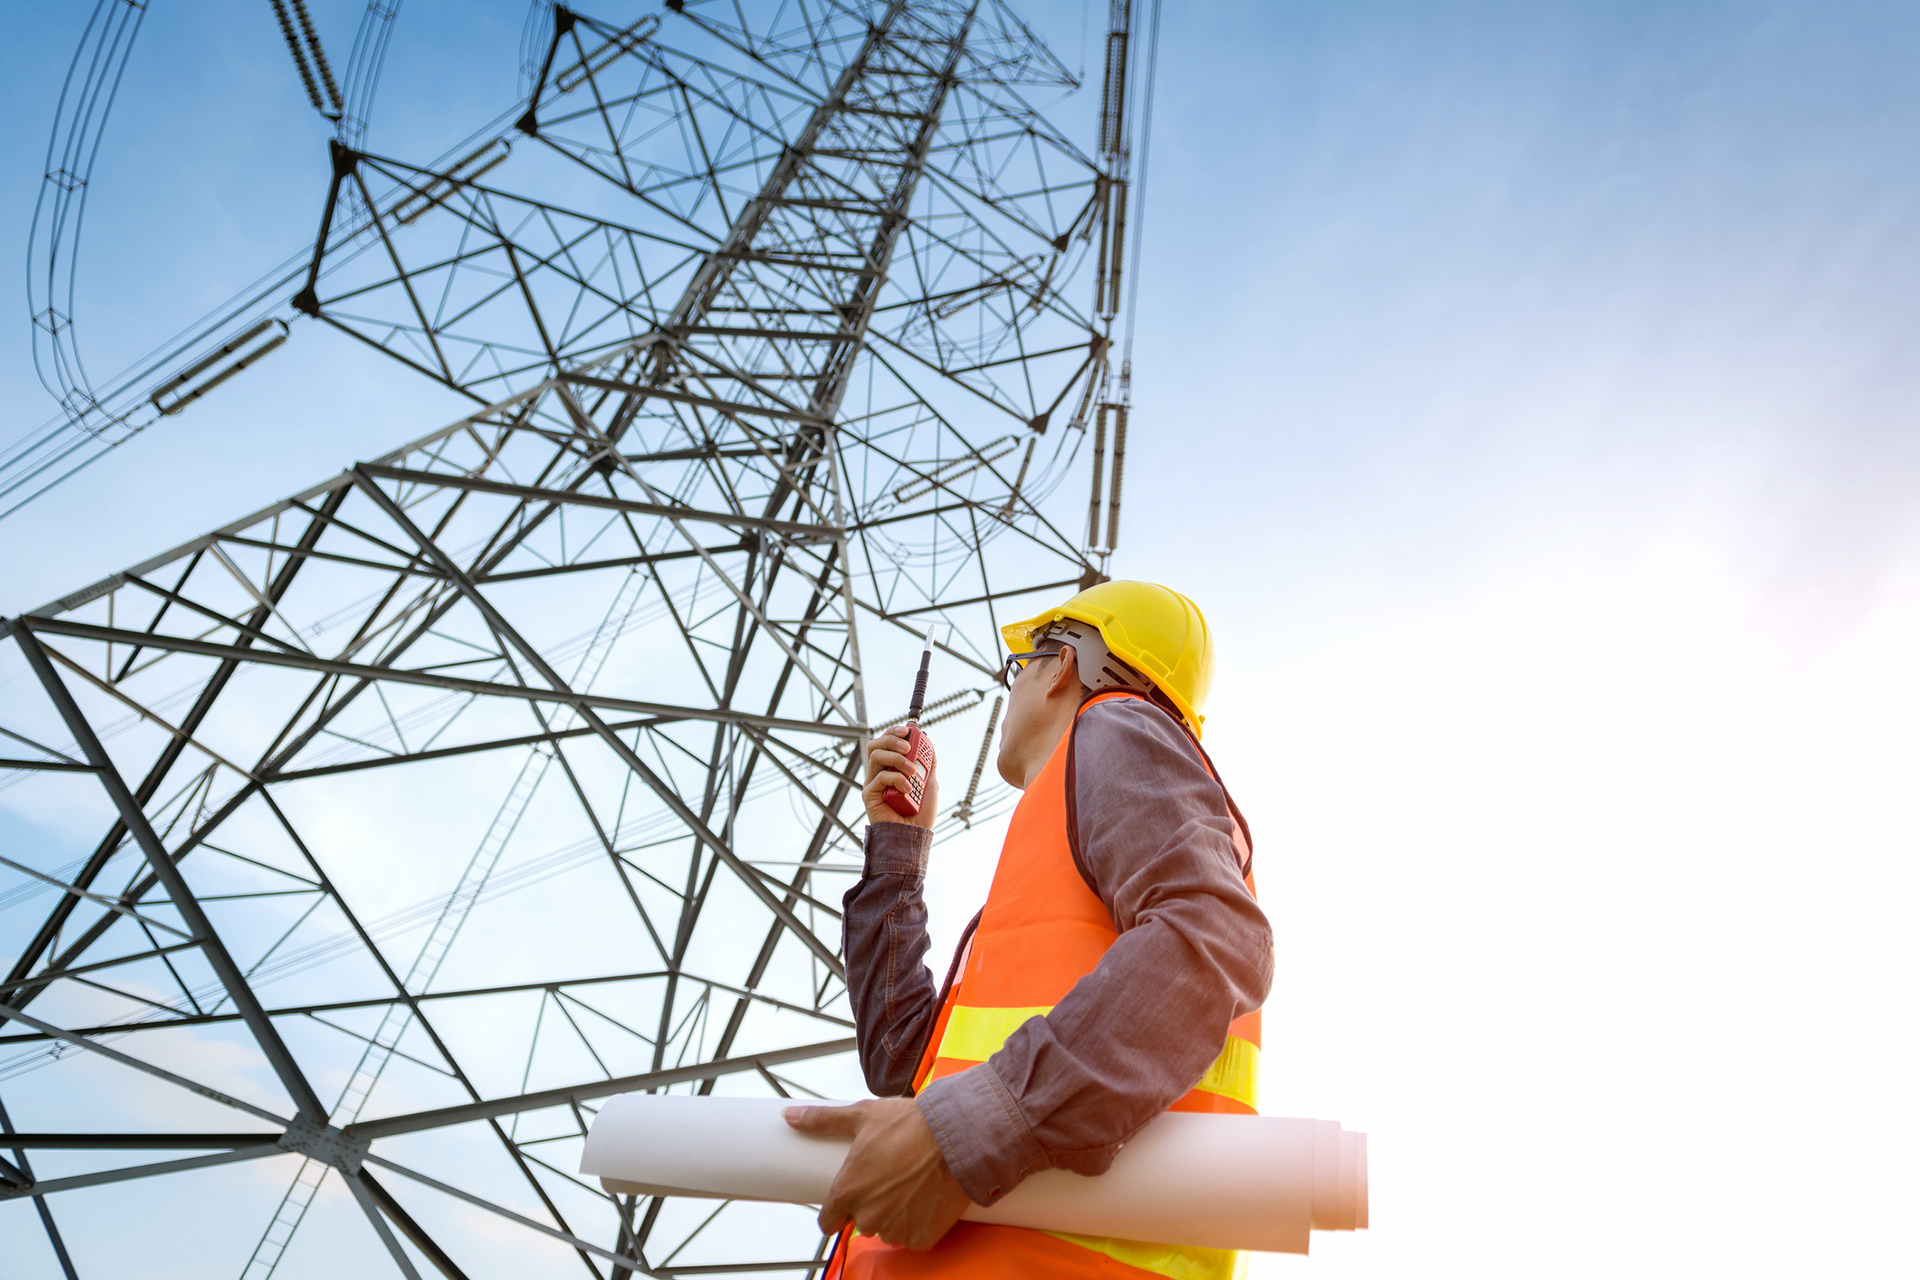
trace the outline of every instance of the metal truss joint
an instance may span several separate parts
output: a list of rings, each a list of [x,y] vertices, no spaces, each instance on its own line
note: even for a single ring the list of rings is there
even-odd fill
[[[0,1199],[30,1194],[34,1185],[34,1179],[26,1172],[3,1157],[0,1157]]]
[[[347,1135],[339,1127],[319,1124],[301,1117],[295,1117],[277,1143],[281,1149],[299,1154],[337,1169],[349,1176],[358,1175],[370,1145],[370,1140]]]
[[[329,149],[333,175],[337,178],[343,179],[353,173],[361,157],[361,153],[335,139],[329,139]]]

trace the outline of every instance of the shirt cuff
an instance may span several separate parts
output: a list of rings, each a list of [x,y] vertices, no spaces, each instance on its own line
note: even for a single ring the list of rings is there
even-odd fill
[[[982,1063],[956,1074],[933,1081],[915,1099],[933,1132],[951,1173],[971,1200],[985,1207],[994,1204],[1030,1173],[1050,1166],[1047,1155],[1028,1125],[1009,1089],[988,1064]]]
[[[865,838],[865,875],[869,877],[888,874],[924,877],[932,842],[932,831],[909,823],[884,822],[868,825]]]

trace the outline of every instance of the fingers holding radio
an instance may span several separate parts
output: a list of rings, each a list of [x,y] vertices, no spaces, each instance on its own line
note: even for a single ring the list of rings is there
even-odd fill
[[[867,748],[867,781],[871,782],[884,772],[895,775],[894,784],[913,768],[905,729],[883,731],[870,741]]]
[[[905,753],[907,745],[904,729],[897,731],[890,729],[877,734],[867,745],[866,778],[862,793],[863,804],[871,823],[906,821],[884,802],[884,793],[889,788],[899,789],[907,785],[906,774],[911,765]]]
[[[903,726],[882,730],[867,744],[868,764],[868,777],[872,776],[876,768],[876,755],[889,756],[903,762],[908,748],[907,731]]]
[[[913,761],[908,729],[902,725],[880,732],[868,743],[866,777],[861,797],[871,823],[907,823],[931,829],[936,810],[937,789],[932,760],[922,764]],[[916,778],[921,786],[918,813],[903,813],[896,806],[903,796],[909,795]],[[890,802],[889,790],[895,793]]]

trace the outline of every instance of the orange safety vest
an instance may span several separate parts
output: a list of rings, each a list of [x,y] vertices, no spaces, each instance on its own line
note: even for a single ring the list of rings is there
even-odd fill
[[[1045,1015],[1101,958],[1119,935],[1108,909],[1079,872],[1072,846],[1072,726],[1013,813],[986,904],[955,965],[962,976],[950,984],[915,1077],[915,1090],[986,1061],[1029,1018]],[[1037,1277],[1083,1277],[1087,1280],[1231,1280],[1240,1258],[1233,1252],[961,1222],[930,1251],[918,1253],[847,1231],[837,1243],[826,1280],[1032,1280]],[[1176,1111],[1256,1114],[1261,1015],[1257,1010],[1234,1020],[1223,1050],[1196,1086],[1171,1106]],[[1244,820],[1228,795],[1236,855],[1252,892],[1251,843]],[[1140,695],[1117,690],[1088,697],[1074,719],[1096,702]],[[1217,772],[1196,741],[1195,748],[1217,781]]]

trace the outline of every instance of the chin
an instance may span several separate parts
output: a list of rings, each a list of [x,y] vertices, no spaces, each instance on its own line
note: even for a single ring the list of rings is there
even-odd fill
[[[1017,776],[1009,771],[1011,763],[1003,736],[1001,747],[996,755],[995,764],[996,771],[1003,781],[1016,788],[1024,790],[1024,776]]]

